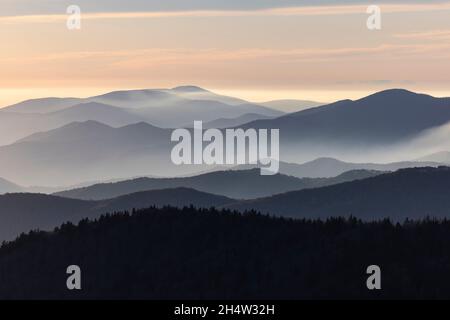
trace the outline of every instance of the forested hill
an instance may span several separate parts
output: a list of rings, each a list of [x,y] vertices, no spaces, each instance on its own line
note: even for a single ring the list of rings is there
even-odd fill
[[[105,216],[94,222],[83,221],[77,226],[66,224],[50,233],[35,232],[0,247],[0,299],[15,299],[123,298],[156,299],[250,299],[355,298],[450,298],[450,222],[427,221],[419,223],[408,222],[404,225],[394,225],[387,221],[368,223],[337,218],[325,222],[272,218],[251,213],[242,215],[230,211],[202,210],[192,208],[176,209],[167,207],[160,209],[153,208],[137,211],[133,214],[121,214]],[[73,264],[80,265],[82,272],[82,291],[70,291],[66,289],[66,267]],[[369,291],[366,287],[366,268],[374,263],[382,269],[382,291]]]

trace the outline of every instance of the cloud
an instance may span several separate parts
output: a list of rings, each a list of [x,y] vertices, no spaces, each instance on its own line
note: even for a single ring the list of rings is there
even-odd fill
[[[418,32],[406,33],[394,34],[393,37],[404,39],[423,40],[439,41],[446,40],[450,39],[450,30],[430,30],[432,31]]]
[[[308,61],[339,60],[343,58],[354,59],[361,57],[365,59],[373,57],[396,57],[399,59],[416,54],[420,54],[424,52],[439,52],[443,49],[450,50],[450,44],[433,45],[397,44],[383,44],[378,46],[368,47],[326,48],[275,49],[262,49],[258,48],[248,49],[200,49],[180,48],[172,49],[158,48],[127,50],[89,51],[82,51],[50,54],[25,58],[21,57],[13,57],[0,59],[0,63],[32,63],[58,61],[81,61],[97,59],[115,59],[119,61],[125,61],[134,60],[138,58],[142,61],[151,61],[159,64],[164,62],[178,64],[188,64],[194,61],[206,63],[210,63],[222,61],[252,61],[260,59],[275,59],[279,61],[289,62]]]
[[[186,10],[180,11],[176,10],[162,11],[111,11],[97,12],[85,11],[83,6],[81,6],[83,19],[140,19],[163,18],[196,17],[223,17],[268,16],[314,16],[335,15],[358,14],[366,14],[367,4],[364,5],[348,4],[346,5],[318,5],[287,7],[278,7],[261,9],[243,10]],[[438,3],[431,2],[424,4],[418,3],[398,4],[392,3],[380,5],[383,13],[420,12],[450,10],[450,2]],[[7,23],[50,23],[68,19],[66,14],[29,14],[27,15],[12,15],[0,16],[0,22]],[[111,8],[105,7],[106,10]]]
[[[254,0],[163,0],[129,0],[125,1],[121,0],[78,0],[75,2],[72,0],[0,0],[0,15],[6,16],[27,15],[39,15],[63,13],[69,5],[76,4],[83,8],[83,11],[92,13],[97,12],[124,12],[128,11],[137,12],[150,12],[189,11],[233,10],[235,11],[246,10],[250,11],[254,10],[293,7],[330,6],[368,5],[368,1],[360,0]],[[420,4],[424,2],[420,0],[378,0],[377,4],[387,5],[390,4]],[[432,4],[436,4],[448,2],[448,0],[429,0],[425,3]]]
[[[332,85],[364,87],[386,85],[405,81],[405,69],[411,81],[422,81],[436,80],[435,72],[442,69],[435,60],[424,63],[416,70],[410,70],[410,66],[427,52],[438,58],[445,53],[442,59],[449,60],[450,43],[443,51],[443,45],[400,45],[386,44],[381,46],[328,49],[323,48],[295,49],[191,49],[187,48],[169,49],[112,50],[102,51],[83,51],[25,57],[12,57],[0,59],[0,86],[19,86],[25,83],[29,84],[48,83],[52,85],[63,82],[73,86],[102,82],[112,86],[118,83],[129,83],[131,87],[149,79],[157,79],[167,82],[205,83],[217,86],[234,84],[243,86],[250,85],[290,86],[301,85]],[[387,63],[394,65],[387,70],[376,67]],[[440,81],[450,81],[446,74],[442,74]]]

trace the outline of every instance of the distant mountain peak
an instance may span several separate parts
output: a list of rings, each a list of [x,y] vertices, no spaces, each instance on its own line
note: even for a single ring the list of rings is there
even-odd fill
[[[97,96],[91,98],[105,98],[122,100],[125,99],[129,99],[134,96],[133,95],[137,94],[146,95],[152,95],[156,94],[161,95],[166,95],[163,91],[155,89],[136,89],[132,90],[121,90],[113,91]]]
[[[162,131],[166,130],[165,129],[157,127],[153,125],[143,121],[141,121],[139,122],[123,126],[117,129],[120,129],[124,130],[131,129],[138,130],[141,129],[154,129]]]
[[[414,95],[418,94],[414,92],[406,89],[400,88],[393,88],[389,89],[383,90],[378,93],[383,94],[410,94]]]
[[[423,96],[430,97],[429,95],[421,94],[405,89],[399,88],[392,88],[394,89],[389,89],[381,91],[378,92],[368,96],[361,99],[359,100],[367,100],[375,98],[386,99],[391,99],[410,98],[414,98],[419,96]]]
[[[344,163],[343,161],[330,157],[321,157],[309,162],[310,163]]]
[[[77,121],[73,122],[61,127],[61,129],[64,128],[95,128],[99,127],[104,128],[113,128],[103,123],[93,120],[88,120],[86,121]]]
[[[171,89],[171,90],[179,92],[209,92],[209,91],[200,87],[192,85],[186,85],[184,86],[179,86]]]

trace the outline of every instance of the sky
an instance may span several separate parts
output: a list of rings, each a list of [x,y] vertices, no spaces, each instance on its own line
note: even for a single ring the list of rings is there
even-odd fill
[[[450,96],[450,1],[375,1],[381,10],[381,30],[368,30],[366,23],[370,15],[365,11],[374,2],[324,0],[320,1],[284,0],[127,0],[0,0],[0,107],[25,99],[49,96],[88,96],[117,89],[162,88],[191,84],[254,101],[264,101],[278,99],[303,99],[329,102],[346,98],[355,99],[380,90],[400,87],[437,96]],[[81,30],[69,30],[66,24],[69,16],[66,12],[68,5],[78,5],[81,10]]]

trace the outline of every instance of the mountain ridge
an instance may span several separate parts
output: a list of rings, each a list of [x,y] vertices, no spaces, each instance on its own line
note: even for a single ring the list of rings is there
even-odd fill
[[[183,207],[192,205],[200,208],[217,207],[236,200],[187,188],[171,189],[156,190],[133,193],[110,199],[99,201],[72,199],[51,195],[28,193],[13,193],[0,195],[0,218],[2,222],[0,226],[0,241],[13,239],[23,232],[27,232],[31,230],[50,230],[63,223],[68,222],[76,223],[85,218],[94,219],[108,212],[115,212],[155,206],[162,207],[170,204],[175,207]]]
[[[280,174],[272,176],[261,176],[259,169],[244,170],[215,171],[195,176],[178,178],[149,178],[143,177],[135,179],[103,184],[97,184],[85,187],[55,193],[55,195],[70,198],[89,200],[100,200],[123,195],[128,193],[149,190],[180,187],[186,187],[201,191],[233,198],[256,198],[294,190],[319,187],[330,184],[335,184],[351,180],[361,179],[380,174],[382,172],[358,171],[351,171],[330,179],[301,179]],[[235,181],[239,181],[238,185]]]
[[[387,173],[361,180],[357,180],[319,188],[294,191],[259,199],[242,201],[226,206],[227,208],[241,211],[251,209],[265,213],[268,212],[286,217],[322,219],[339,216],[344,217],[353,216],[360,219],[367,220],[389,218],[395,221],[402,221],[407,218],[412,219],[423,219],[427,217],[450,218],[450,198],[446,197],[450,189],[450,167],[442,167],[435,168],[427,167],[402,169],[392,173]]]
[[[283,112],[235,98],[220,95],[200,88],[196,90],[181,87],[172,89],[145,89],[112,91],[104,94],[85,98],[44,98],[27,100],[0,109],[0,145],[10,144],[35,132],[52,130],[75,121],[95,120],[116,127],[143,121],[162,128],[180,127],[196,120],[211,121],[223,117],[235,118],[248,113],[256,113],[271,116],[281,116]],[[172,116],[177,113],[177,117]]]
[[[250,200],[240,200],[184,187],[173,188],[136,192],[104,200],[84,200],[65,198],[53,195],[33,194],[8,194],[0,196],[0,217],[3,222],[0,226],[0,239],[10,239],[22,232],[38,229],[46,230],[67,221],[75,222],[85,218],[95,218],[107,212],[114,212],[155,206],[160,207],[169,205],[179,207],[192,205],[204,208],[214,207],[235,210],[240,212],[253,211],[271,215],[299,219],[326,219],[332,217],[354,217],[366,221],[382,220],[386,218],[401,222],[407,219],[450,218],[450,199],[447,195],[450,190],[450,167],[426,168],[403,169],[393,173],[386,173],[363,179],[327,186],[288,192]]]
[[[450,122],[450,98],[438,98],[401,89],[392,89],[381,91],[357,100],[344,100],[282,116],[275,119],[263,120],[257,120],[246,124],[245,128],[279,128],[285,138],[285,142],[296,143],[307,141],[326,144],[363,143],[372,145],[383,144],[390,144],[412,138],[428,129],[435,128]]]

